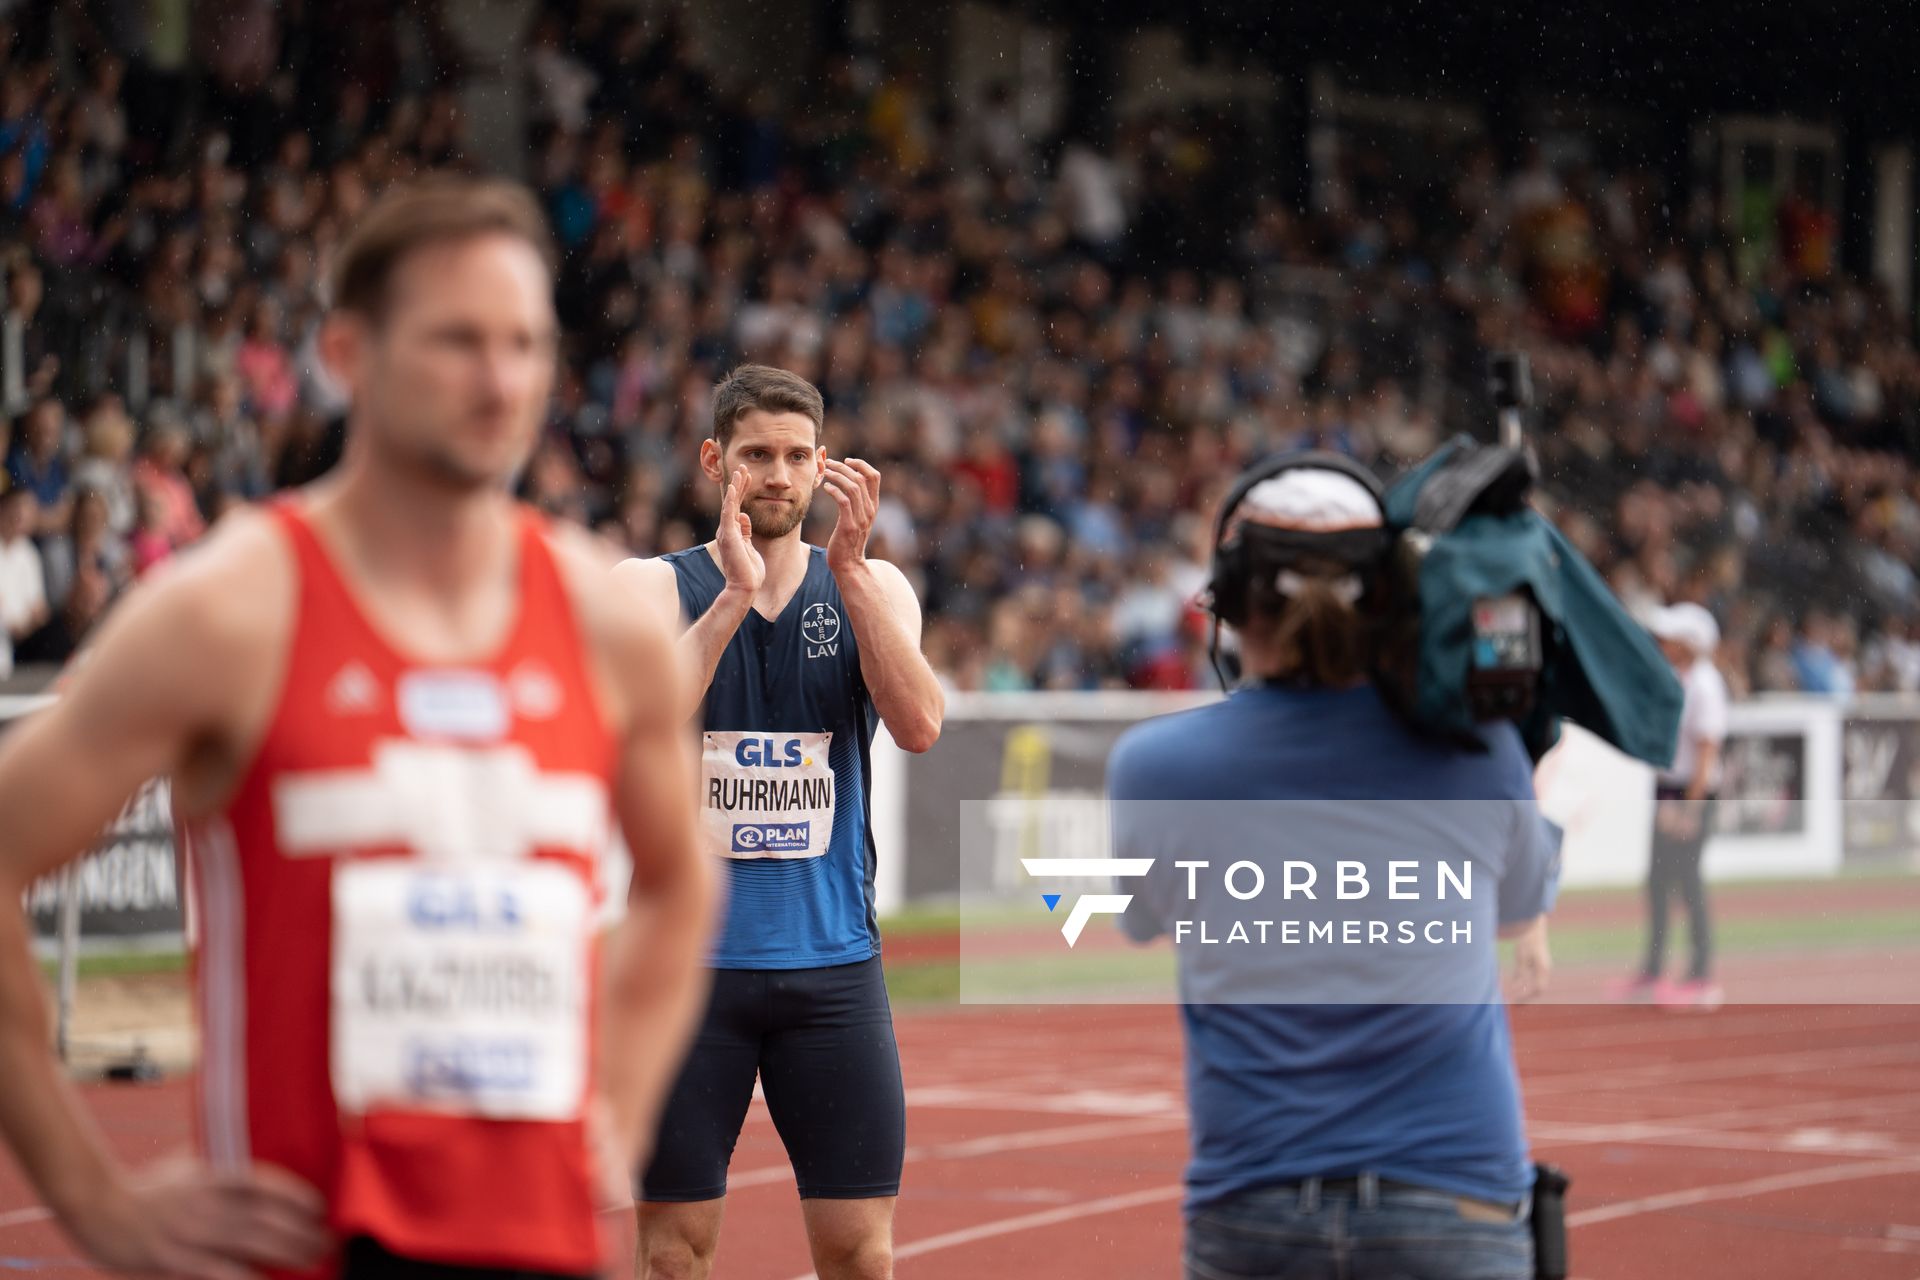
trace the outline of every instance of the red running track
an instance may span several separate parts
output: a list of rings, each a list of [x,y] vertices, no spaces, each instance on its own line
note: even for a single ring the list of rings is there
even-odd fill
[[[1588,1280],[1700,1277],[1734,1280],[1911,1280],[1920,1275],[1920,1006],[1737,1006],[1709,1016],[1590,1005],[1519,1009],[1513,1017],[1535,1151],[1573,1172],[1574,1275]],[[898,1218],[898,1273],[907,1280],[1170,1277],[1177,1275],[1179,1177],[1185,1149],[1175,1011],[1137,1008],[957,1009],[902,1014],[898,1026],[909,1086],[909,1160]],[[717,1276],[727,1280],[795,1280],[810,1274],[794,1188],[772,1125],[756,1104],[737,1151]],[[178,1081],[156,1087],[92,1086],[85,1092],[116,1148],[141,1162],[178,1150],[187,1140],[186,1087]],[[0,1269],[85,1273],[10,1167],[0,1171]],[[614,1221],[615,1254],[624,1255],[630,1233]]]

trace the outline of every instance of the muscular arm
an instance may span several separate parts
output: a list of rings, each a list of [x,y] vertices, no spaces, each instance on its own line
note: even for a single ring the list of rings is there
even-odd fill
[[[835,500],[839,515],[827,546],[827,559],[847,609],[861,651],[861,674],[876,708],[897,744],[909,752],[925,752],[938,740],[944,714],[944,693],[920,649],[921,616],[918,602],[904,575],[891,563],[867,560],[865,550],[879,506],[880,471],[860,458],[826,461],[822,484]]]
[[[681,678],[676,714],[680,723],[696,716],[727,646],[752,606],[754,591],[728,585],[704,614],[683,630],[672,646]],[[657,618],[683,621],[673,568],[658,559],[629,559],[614,567],[614,578],[635,596],[646,601]]]
[[[733,473],[723,494],[714,546],[726,586],[702,616],[684,629],[675,646],[680,669],[684,677],[677,717],[683,722],[697,715],[724,651],[747,614],[765,577],[765,563],[751,541],[751,520],[740,509],[749,484],[744,466]],[[660,560],[633,560],[616,565],[615,576],[633,595],[650,602],[656,618],[684,620],[680,611],[676,577],[671,567]]]
[[[753,592],[728,585],[701,616],[674,641],[674,656],[681,675],[676,715],[682,724],[697,716],[728,644],[753,605]],[[680,590],[674,581],[674,570],[663,560],[623,560],[611,570],[615,580],[648,605],[656,616],[680,626],[686,621],[680,610]]]
[[[83,853],[138,786],[156,775],[180,771],[245,718],[247,693],[262,685],[260,663],[276,660],[259,638],[271,637],[270,608],[258,583],[241,591],[260,556],[210,548],[146,589],[137,590],[111,618],[60,698],[0,740],[0,1021],[0,1131],[45,1203],[84,1248],[109,1265],[166,1273],[242,1275],[226,1258],[251,1257],[286,1265],[310,1256],[316,1228],[285,1217],[296,1203],[317,1215],[317,1196],[283,1185],[278,1194],[243,1188],[232,1178],[174,1187],[207,1214],[209,1192],[230,1211],[246,1201],[272,1222],[179,1222],[182,1204],[136,1188],[110,1153],[49,1051],[47,1009],[19,902],[29,883]]]
[[[925,752],[938,740],[944,715],[944,692],[920,649],[921,612],[910,583],[896,566],[883,561],[862,560],[860,567],[834,572],[859,647],[862,678],[880,716],[898,745],[911,752]]]
[[[666,1090],[676,1072],[705,996],[704,955],[715,917],[716,893],[710,863],[699,851],[695,813],[696,788],[684,725],[682,684],[668,628],[639,596],[628,596],[607,624],[608,666],[627,711],[615,807],[633,863],[627,914],[609,938],[605,952],[601,1080],[616,1138],[629,1170],[638,1166],[650,1144]]]
[[[178,679],[165,665],[193,620],[174,591],[133,600],[112,622],[62,698],[9,733],[0,745],[0,813],[7,815],[0,831],[0,1073],[9,1083],[0,1093],[0,1129],[45,1202],[65,1221],[115,1194],[121,1174],[48,1051],[44,997],[19,904],[29,883],[83,853],[141,782],[169,769],[179,759],[206,712],[191,679]]]

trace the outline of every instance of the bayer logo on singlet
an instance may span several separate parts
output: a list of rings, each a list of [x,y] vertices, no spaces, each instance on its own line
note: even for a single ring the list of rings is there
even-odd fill
[[[808,607],[802,615],[801,624],[802,633],[809,645],[808,657],[816,657],[837,652],[837,647],[834,643],[840,634],[841,620],[836,610],[829,603],[817,602]]]

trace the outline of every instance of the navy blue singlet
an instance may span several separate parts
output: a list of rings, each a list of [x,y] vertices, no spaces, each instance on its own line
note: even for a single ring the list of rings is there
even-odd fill
[[[870,744],[879,720],[860,674],[858,647],[823,548],[810,546],[806,577],[775,621],[751,609],[720,657],[703,709],[700,814],[709,849],[728,861],[730,883],[725,920],[710,964],[722,969],[796,969],[848,964],[878,955],[880,943],[874,908],[875,853],[870,820]],[[725,587],[724,575],[704,545],[661,557],[675,570],[681,607],[689,624],[702,616]]]

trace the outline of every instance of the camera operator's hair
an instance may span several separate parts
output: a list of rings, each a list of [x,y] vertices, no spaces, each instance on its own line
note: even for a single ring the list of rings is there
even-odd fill
[[[1264,574],[1256,575],[1248,589],[1248,628],[1266,629],[1281,657],[1281,669],[1272,674],[1317,686],[1346,687],[1365,677],[1370,669],[1372,630],[1359,605],[1347,602],[1338,591],[1337,582],[1354,570],[1335,561],[1309,560],[1291,566],[1299,581],[1292,594],[1282,595],[1274,579]]]
[[[817,445],[824,418],[824,403],[820,392],[804,378],[787,370],[765,365],[745,364],[735,368],[715,387],[713,403],[713,437],[723,453],[730,443],[734,428],[741,416],[755,410],[771,413],[793,412],[808,417],[814,425]]]

